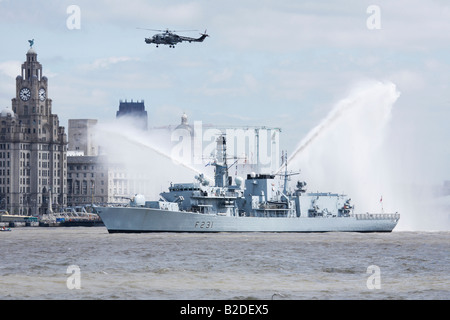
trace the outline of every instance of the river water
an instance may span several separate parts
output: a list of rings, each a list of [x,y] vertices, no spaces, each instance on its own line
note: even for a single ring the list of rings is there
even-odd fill
[[[43,228],[14,228],[11,232],[0,232],[0,299],[157,299],[172,300],[277,299],[450,299],[450,232],[403,232],[362,234],[358,233],[313,233],[309,234],[283,233],[228,233],[206,234],[170,233],[138,234],[109,234],[105,227]]]

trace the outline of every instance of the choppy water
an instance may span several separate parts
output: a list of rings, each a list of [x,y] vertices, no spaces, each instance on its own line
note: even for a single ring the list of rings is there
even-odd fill
[[[450,232],[396,232],[385,234],[335,233],[311,234],[253,233],[186,234],[182,233],[147,234],[108,234],[104,227],[81,228],[17,228],[9,232],[0,232],[0,299],[268,299],[450,299],[450,261],[449,254]],[[80,289],[69,289],[67,282],[73,287],[76,273],[67,273],[67,268],[73,264],[79,267]],[[367,273],[368,267],[376,265],[380,272]],[[374,287],[377,282],[381,288]]]

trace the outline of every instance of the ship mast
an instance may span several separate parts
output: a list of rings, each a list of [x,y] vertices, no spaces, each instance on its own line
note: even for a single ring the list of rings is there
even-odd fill
[[[286,194],[287,190],[288,175],[287,170],[287,151],[284,151],[282,155],[284,162],[285,166],[284,183],[283,193]]]
[[[284,181],[283,194],[285,194],[286,196],[287,190],[287,186],[290,175],[291,176],[300,174],[299,172],[295,173],[292,173],[288,174],[288,168],[287,170],[288,165],[288,162],[287,151],[283,151],[285,152],[282,152],[282,161],[285,167],[284,177]]]
[[[224,135],[220,135],[217,140],[217,150],[216,159],[214,164],[215,166],[215,187],[224,187],[228,185],[228,171],[226,151],[226,139]]]

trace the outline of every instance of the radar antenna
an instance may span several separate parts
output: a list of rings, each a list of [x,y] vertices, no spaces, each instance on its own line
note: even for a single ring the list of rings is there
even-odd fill
[[[284,164],[285,168],[285,172],[282,174],[275,174],[284,177],[284,184],[283,193],[286,194],[287,192],[287,184],[290,176],[297,175],[301,173],[299,172],[294,172],[288,173],[288,168],[287,170],[288,164],[288,162],[287,151],[283,151],[285,152],[282,152],[282,163]]]

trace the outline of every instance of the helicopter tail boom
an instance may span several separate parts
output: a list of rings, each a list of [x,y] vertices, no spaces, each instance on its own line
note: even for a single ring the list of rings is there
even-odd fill
[[[196,41],[200,42],[204,42],[202,41],[207,37],[209,37],[208,33],[207,35],[207,31],[206,29],[204,33],[201,33],[201,37],[197,39],[196,40]]]
[[[209,36],[206,32],[208,30],[205,30],[205,32],[200,34],[202,36],[198,38],[183,37],[179,37],[184,41],[195,42],[203,42],[206,37],[210,37]]]
[[[205,31],[202,35],[201,33],[201,37],[197,39],[199,42],[203,42],[203,41],[206,37],[210,37],[209,36],[206,32],[206,29]]]

